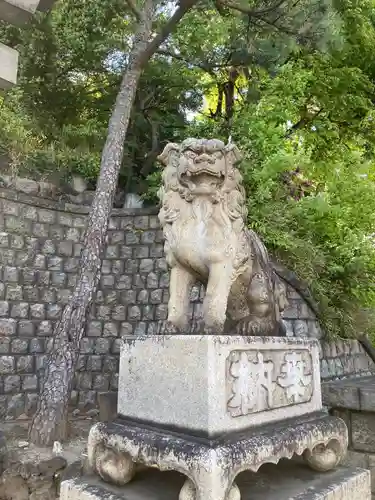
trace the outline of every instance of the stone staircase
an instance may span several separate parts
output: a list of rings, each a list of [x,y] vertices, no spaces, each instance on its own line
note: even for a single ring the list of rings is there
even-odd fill
[[[241,500],[371,500],[369,471],[362,469],[355,469],[341,468],[325,474],[312,472],[309,468],[298,460],[283,460],[277,465],[268,464],[264,466],[256,473],[244,472],[238,478],[237,483],[241,492]],[[138,473],[133,481],[122,488],[118,488],[100,481],[97,477],[91,476],[66,480],[62,484],[61,489],[60,500],[178,500],[179,492],[185,480],[184,476],[174,472],[161,472],[157,470],[150,469]]]

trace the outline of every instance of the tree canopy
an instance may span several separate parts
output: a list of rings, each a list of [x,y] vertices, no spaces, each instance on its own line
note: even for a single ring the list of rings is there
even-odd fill
[[[241,167],[248,195],[249,225],[258,231],[271,251],[309,285],[320,308],[322,321],[328,333],[350,336],[359,331],[375,331],[372,315],[375,305],[375,254],[374,249],[375,219],[374,113],[375,87],[375,62],[372,54],[375,43],[374,4],[371,0],[317,0],[236,2],[202,0],[184,17],[177,30],[160,48],[143,72],[133,108],[119,184],[124,190],[145,193],[153,201],[160,174],[155,158],[167,141],[180,141],[189,136],[207,136],[233,140],[243,150],[245,158]],[[0,110],[0,148],[10,159],[11,167],[34,176],[63,177],[79,172],[95,186],[110,113],[128,56],[134,21],[127,2],[119,0],[60,0],[52,12],[38,15],[27,30],[0,25],[0,40],[21,51],[20,85],[3,97]],[[157,22],[162,23],[172,4],[159,1]]]

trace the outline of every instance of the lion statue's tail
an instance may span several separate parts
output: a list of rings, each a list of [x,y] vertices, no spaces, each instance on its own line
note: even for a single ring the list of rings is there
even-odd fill
[[[286,289],[284,284],[278,276],[275,271],[266,248],[265,246],[255,231],[249,229],[249,237],[252,249],[256,261],[268,282],[268,287],[273,300],[275,321],[279,326],[280,331],[279,335],[285,336],[286,330],[285,325],[282,320],[281,314],[287,304],[286,293]]]

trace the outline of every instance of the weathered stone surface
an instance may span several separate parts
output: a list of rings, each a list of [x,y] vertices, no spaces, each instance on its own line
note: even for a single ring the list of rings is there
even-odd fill
[[[321,402],[318,349],[316,341],[304,339],[270,338],[225,336],[187,336],[125,338],[121,352],[118,413],[122,416],[202,432],[210,436],[320,410]]]
[[[375,413],[352,412],[351,417],[351,435],[352,447],[356,450],[368,452],[375,452]]]
[[[100,421],[105,422],[111,422],[116,418],[117,414],[117,408],[118,392],[112,392],[106,391],[108,392],[101,392],[98,394],[99,414]]]
[[[38,194],[39,187],[38,183],[30,179],[17,177],[15,181],[15,189],[16,189],[27,194],[34,195]]]
[[[358,376],[365,377],[375,374],[375,365],[369,357],[364,351],[363,348],[357,340],[340,340],[331,342],[322,342],[322,373],[321,371],[322,380],[328,380]]]
[[[6,440],[5,436],[3,432],[4,431],[0,431],[0,475],[2,474],[7,464],[7,460],[8,452]]]
[[[77,193],[82,193],[87,190],[87,182],[83,177],[75,175],[76,176],[73,176],[71,184],[72,189]]]
[[[0,496],[6,500],[56,500],[58,492],[58,476],[67,465],[67,461],[61,457],[54,457],[46,460],[34,458],[33,460],[28,461],[12,457],[12,462],[6,469],[3,474],[0,489]]]
[[[21,416],[24,412],[25,404],[25,395],[22,393],[18,394],[15,394],[10,396],[9,401],[8,399],[7,414],[8,418],[12,419],[16,419]]]
[[[362,380],[359,388],[360,396],[360,408],[362,411],[375,412],[375,377],[370,377],[372,378],[366,380]]]
[[[346,456],[341,464],[349,467],[356,468],[356,467],[370,470],[371,476],[371,490],[374,495],[375,491],[375,453],[370,453],[362,452],[351,450],[349,449]]]
[[[375,376],[348,378],[341,380],[329,381],[322,384],[323,403],[331,408],[344,408],[350,410],[359,410],[367,412],[375,411]]]
[[[323,403],[330,407],[337,408],[360,409],[360,396],[359,392],[358,381],[355,379],[349,382],[347,380],[343,381],[328,382],[322,384],[322,389]]]

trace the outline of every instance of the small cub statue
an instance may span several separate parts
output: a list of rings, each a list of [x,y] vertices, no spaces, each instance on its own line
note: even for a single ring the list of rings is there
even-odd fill
[[[206,290],[203,306],[204,332],[209,333],[230,333],[254,336],[278,336],[286,334],[280,314],[287,304],[285,290],[274,270],[265,247],[256,233],[246,227],[247,217],[246,199],[240,172],[236,166],[241,160],[240,152],[234,144],[225,145],[222,141],[190,138],[180,144],[168,143],[158,160],[164,165],[162,186],[158,193],[161,203],[159,218],[165,238],[165,251],[167,262],[171,269],[170,282],[170,298],[168,306],[168,324],[176,330],[187,333],[190,288],[197,281],[204,283]]]

